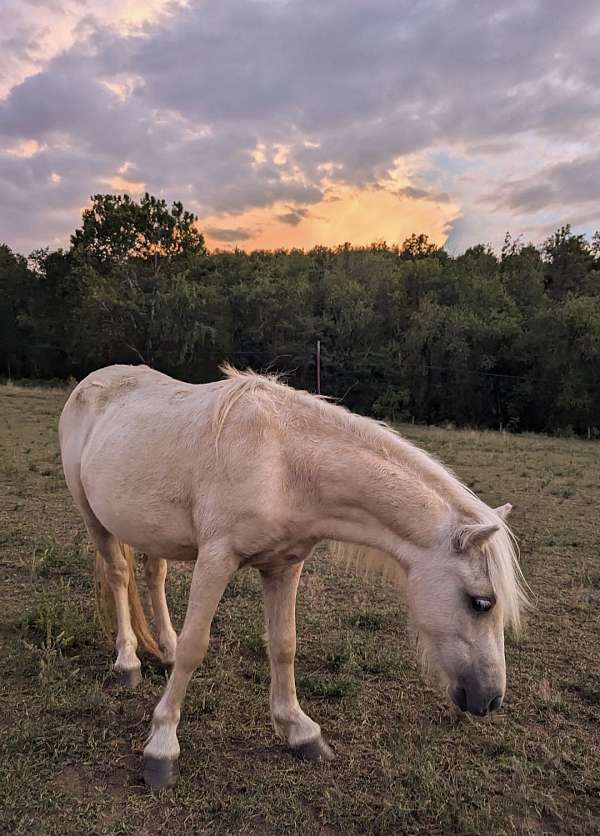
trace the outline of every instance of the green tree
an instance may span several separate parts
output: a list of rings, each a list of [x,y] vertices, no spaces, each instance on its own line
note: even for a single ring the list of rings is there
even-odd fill
[[[584,235],[574,235],[569,224],[559,229],[545,241],[543,249],[546,264],[545,277],[545,284],[548,294],[554,299],[563,299],[570,293],[580,292],[593,263],[593,255],[589,245]]]
[[[117,360],[142,362],[180,371],[192,362],[196,351],[216,340],[216,330],[208,314],[213,295],[201,279],[207,269],[207,255],[203,237],[196,227],[196,217],[177,202],[169,209],[164,201],[146,194],[138,204],[128,196],[95,195],[91,208],[83,212],[82,225],[72,236],[73,273],[77,276],[81,289],[80,317],[84,327],[79,330],[78,349],[89,365]]]
[[[27,342],[31,335],[29,311],[31,296],[32,277],[25,258],[14,253],[8,246],[0,244],[0,368],[8,377],[25,375],[31,373],[26,350]]]
[[[127,196],[96,195],[67,251],[38,250],[27,260],[0,246],[0,367],[4,374],[50,377],[84,374],[97,366],[117,362],[145,362],[174,375],[195,381],[214,379],[224,358],[242,366],[288,372],[292,385],[315,387],[315,342],[322,341],[322,390],[353,409],[382,417],[549,431],[600,432],[600,234],[590,241],[563,226],[539,248],[507,236],[499,257],[486,245],[477,245],[454,257],[432,244],[425,235],[413,235],[398,247],[379,241],[365,247],[317,247],[308,252],[298,250],[207,252],[195,216],[177,203],[171,206],[147,194],[138,202]]]
[[[92,197],[92,206],[82,213],[82,226],[76,230],[71,239],[72,248],[77,254],[98,265],[105,264],[112,266],[138,259],[146,263],[152,262],[157,272],[162,260],[206,254],[203,236],[196,227],[197,216],[184,209],[182,203],[174,202],[169,210],[165,201],[146,194],[138,203],[127,195],[97,194]]]

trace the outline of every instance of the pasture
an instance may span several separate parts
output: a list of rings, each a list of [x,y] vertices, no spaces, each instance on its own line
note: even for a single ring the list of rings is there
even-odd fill
[[[481,721],[461,715],[421,679],[398,592],[385,584],[348,574],[321,555],[305,566],[298,599],[297,683],[301,704],[319,724],[338,756],[331,765],[296,761],[272,732],[268,706],[269,668],[264,648],[260,583],[252,571],[239,572],[226,592],[215,619],[208,657],[190,684],[179,729],[181,780],[175,789],[152,793],[141,782],[141,755],[152,712],[164,685],[164,674],[145,658],[143,685],[131,692],[111,684],[112,650],[94,620],[92,557],[83,528],[63,482],[56,432],[65,391],[0,387],[0,574],[1,594],[0,831],[16,834],[121,833],[423,834],[600,833],[600,541],[600,445],[594,442],[408,426],[400,430],[446,463],[489,504],[514,503],[511,524],[520,540],[523,570],[536,596],[521,639],[507,641],[508,691],[502,711]],[[191,573],[180,564],[169,573],[168,594],[176,628],[181,625]]]

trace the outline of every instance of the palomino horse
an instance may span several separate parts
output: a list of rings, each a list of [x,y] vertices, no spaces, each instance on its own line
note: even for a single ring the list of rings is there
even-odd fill
[[[138,639],[173,668],[164,693],[154,711],[151,731],[144,752],[144,778],[152,787],[174,784],[180,750],[176,734],[182,702],[191,676],[206,654],[212,618],[229,580],[241,566],[256,566],[262,577],[272,681],[270,699],[273,726],[297,754],[312,759],[333,757],[317,723],[303,712],[297,700],[294,677],[296,593],[303,562],[321,540],[347,544],[350,556],[374,566],[388,561],[404,579],[405,592],[423,660],[445,685],[452,700],[464,711],[483,715],[500,707],[505,690],[504,627],[517,627],[524,594],[512,536],[504,520],[511,505],[492,510],[438,463],[388,427],[264,376],[227,369],[227,380],[204,385],[185,384],[146,367],[112,366],[92,373],[75,388],[62,413],[59,429],[65,478],[100,557],[97,563],[114,597],[117,624],[115,673],[123,684],[136,685],[140,679]],[[178,640],[171,624],[164,592],[167,560],[195,560],[186,620]],[[146,624],[135,588],[132,547],[147,555],[145,570],[156,623],[158,647]]]

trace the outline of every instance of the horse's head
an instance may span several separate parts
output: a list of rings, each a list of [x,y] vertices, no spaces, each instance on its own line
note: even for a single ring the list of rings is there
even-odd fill
[[[447,688],[449,696],[460,709],[478,715],[484,715],[499,708],[504,698],[506,679],[504,648],[504,629],[507,624],[518,627],[520,604],[524,597],[519,581],[519,571],[511,535],[504,521],[511,509],[509,504],[493,511],[487,508],[482,521],[457,521],[444,537],[444,544],[429,555],[426,565],[413,566],[408,574],[409,599],[413,622],[417,632],[419,648],[426,668],[438,677]]]

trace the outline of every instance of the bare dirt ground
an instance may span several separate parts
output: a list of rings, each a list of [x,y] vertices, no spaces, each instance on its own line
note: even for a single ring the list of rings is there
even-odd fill
[[[330,765],[297,762],[273,735],[268,712],[268,664],[262,641],[262,605],[256,576],[242,571],[229,588],[217,613],[208,659],[192,680],[180,727],[182,777],[176,789],[153,793],[141,783],[141,754],[152,711],[164,685],[164,674],[146,660],[143,685],[131,692],[110,684],[111,651],[95,622],[90,554],[84,531],[63,483],[56,436],[57,420],[65,395],[63,391],[0,387],[0,592],[1,598],[0,831],[15,834],[235,833],[364,834],[461,834],[548,833],[591,834],[600,832],[600,557],[599,553],[600,449],[599,443],[405,426],[404,433],[440,458],[490,504],[514,502],[513,526],[521,542],[523,568],[537,600],[522,639],[507,641],[508,695],[502,712],[481,722],[461,717],[421,680],[397,591],[348,574],[322,557],[306,567],[299,595],[297,681],[303,708],[320,723],[338,758]],[[170,572],[169,596],[177,626],[181,624],[189,580],[187,571]]]

